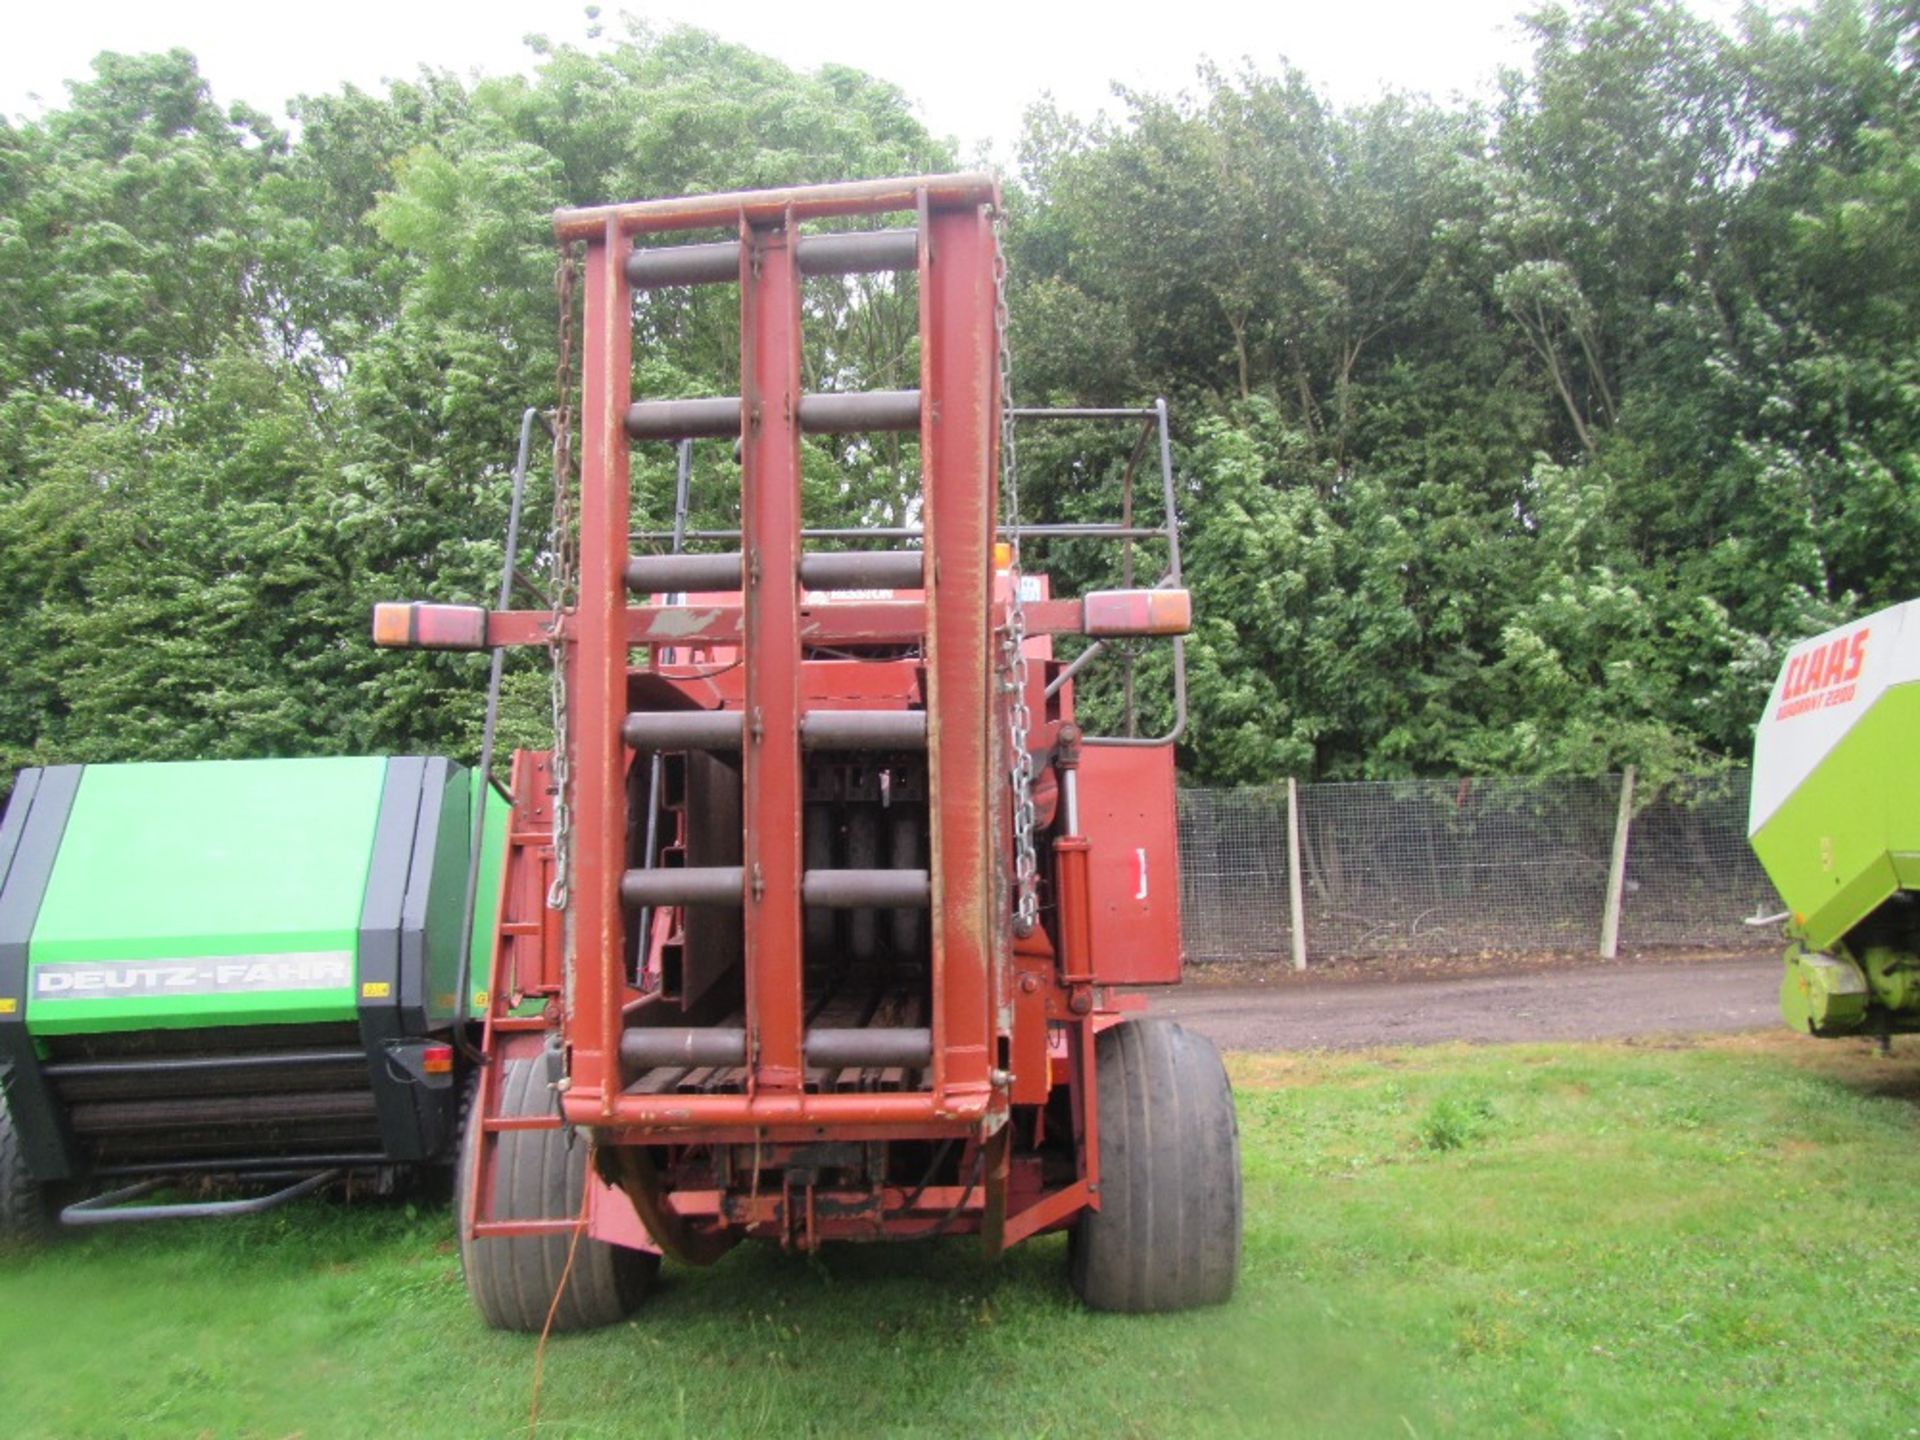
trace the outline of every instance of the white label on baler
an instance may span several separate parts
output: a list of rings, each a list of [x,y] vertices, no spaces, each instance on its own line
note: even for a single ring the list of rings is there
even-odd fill
[[[338,951],[110,962],[80,961],[43,962],[32,967],[34,999],[63,1000],[140,995],[203,995],[334,989],[351,985],[354,965],[350,952]]]
[[[1789,652],[1756,731],[1748,833],[1753,835],[1795,791],[1889,687],[1920,680],[1920,601],[1908,601],[1798,644]]]

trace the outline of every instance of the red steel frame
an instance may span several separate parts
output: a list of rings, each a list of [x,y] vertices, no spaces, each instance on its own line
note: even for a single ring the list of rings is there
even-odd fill
[[[801,383],[801,290],[794,221],[785,212],[769,224],[741,218],[742,460],[743,641],[747,727],[743,750],[746,994],[749,1099],[793,1095],[803,1090],[802,906],[799,589],[801,440],[798,418]]]
[[[997,483],[999,393],[994,237],[985,203],[936,210],[924,194],[919,201],[922,424],[925,550],[934,559],[927,582],[928,741],[932,879],[935,1092],[955,1109],[989,1108],[995,1001],[1004,990],[1008,956],[998,942],[994,820],[1002,788],[994,783],[995,734],[1001,710],[992,693],[993,568]]]
[[[916,1136],[970,1126],[996,1106],[991,1080],[995,1001],[1005,996],[1007,959],[995,925],[993,618],[992,588],[999,397],[992,218],[999,196],[991,179],[974,175],[655,202],[560,214],[556,235],[586,240],[579,604],[568,630],[574,821],[571,952],[578,979],[563,1027],[570,1054],[565,1117],[596,1128],[857,1126]],[[913,209],[920,218],[922,445],[927,553],[938,556],[921,605],[888,606],[901,630],[921,629],[927,651],[933,890],[934,1084],[931,1093],[823,1095],[802,1090],[799,515],[801,336],[797,225],[802,218]],[[743,549],[748,573],[738,623],[746,658],[745,844],[749,1081],[745,1095],[622,1097],[618,1056],[627,931],[619,891],[626,836],[624,717],[627,712],[630,623],[624,572],[631,541],[626,415],[632,400],[632,298],[624,266],[636,235],[728,225],[741,235]]]
[[[571,745],[573,841],[567,950],[576,976],[564,1022],[569,1055],[567,1114],[578,1123],[609,1123],[619,1088],[618,1042],[625,928],[618,888],[626,854],[625,775],[627,759],[620,728],[626,709],[628,657],[624,571],[628,553],[631,498],[629,458],[624,422],[632,385],[632,301],[623,266],[630,242],[610,220],[602,237],[588,245],[585,262],[579,594],[566,649],[570,730],[555,743]]]
[[[513,812],[484,1038],[489,1057],[476,1098],[483,1135],[569,1123],[591,1129],[634,1203],[595,1180],[583,1217],[490,1219],[496,1146],[482,1145],[465,1184],[470,1235],[554,1234],[582,1223],[602,1239],[638,1244],[637,1209],[661,1241],[697,1259],[681,1221],[787,1236],[873,1238],[978,1228],[995,1250],[1099,1205],[1093,1035],[1129,1005],[1097,1004],[1098,959],[1088,955],[1088,845],[1083,833],[1054,839],[1057,953],[1046,929],[1015,942],[1010,925],[1010,833],[1003,708],[993,662],[1007,598],[994,558],[1000,405],[994,182],[969,174],[702,197],[562,212],[554,224],[562,242],[585,241],[579,597],[560,617],[571,767],[570,906],[554,913],[538,903],[557,864],[548,756],[516,755]],[[910,703],[916,667],[859,665],[837,680],[802,655],[806,645],[902,642],[921,644],[927,724],[932,1020],[931,1087],[921,1090],[810,1094],[803,1051],[803,715],[821,706]],[[633,707],[633,648],[650,648],[655,683],[673,682],[690,702],[742,710],[746,1082],[741,1093],[624,1094],[619,1040],[639,995],[627,979],[628,922],[620,892],[628,848],[626,715]],[[918,228],[923,555],[920,596],[810,603],[800,589],[801,221],[888,211],[913,212]],[[740,237],[743,587],[739,597],[640,606],[628,598],[633,301],[625,264],[638,236],[693,229],[729,229]],[[889,1183],[816,1209],[814,1193],[656,1192],[644,1146],[750,1145],[773,1161],[809,1142],[945,1138],[965,1140],[976,1181],[906,1191]],[[559,1116],[496,1116],[497,1062],[533,1055],[556,1026],[567,1053]],[[1040,1124],[1040,1106],[1063,1084],[1069,1091],[1076,1178],[1047,1189],[1037,1155],[1013,1152],[1014,1106]],[[1043,663],[1029,683],[1037,743],[1059,748],[1062,774],[1073,767],[1067,701],[1046,721]],[[662,661],[665,648],[738,646],[741,674],[715,680]],[[542,643],[556,617],[507,611],[485,617],[488,644]],[[1025,606],[1031,636],[1083,630],[1080,602],[1040,599]],[[545,1017],[508,1012],[521,999],[545,1000]]]

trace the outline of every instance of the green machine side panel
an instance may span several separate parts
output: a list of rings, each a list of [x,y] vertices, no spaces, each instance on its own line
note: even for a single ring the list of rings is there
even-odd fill
[[[475,921],[470,954],[469,983],[469,1015],[476,1020],[484,1018],[494,942],[499,920],[502,876],[512,804],[474,771],[470,777],[474,795],[486,794],[485,822],[475,901]]]
[[[369,860],[387,763],[385,757],[86,766],[29,946],[28,1029],[37,1034],[238,1024],[349,1020],[355,1018],[355,959]]]
[[[417,875],[410,878],[404,915],[403,953],[411,962],[402,971],[402,1005],[418,1003],[427,1015],[429,1028],[440,1029],[453,1021],[457,1012],[456,987],[471,836],[471,789],[459,767],[449,766],[448,781],[441,790],[431,856],[424,871],[428,884],[421,886]],[[417,934],[425,944],[425,966],[410,952]],[[416,976],[425,974],[426,992],[417,996],[409,992]],[[424,835],[416,842],[415,865],[419,868],[424,860]],[[430,817],[423,811],[420,829],[425,833]]]
[[[1753,849],[1791,912],[1806,918],[1800,927],[1809,947],[1825,950],[1901,887],[1900,870],[1911,867],[1910,855],[1920,851],[1920,684],[1907,683],[1890,687],[1752,837]]]

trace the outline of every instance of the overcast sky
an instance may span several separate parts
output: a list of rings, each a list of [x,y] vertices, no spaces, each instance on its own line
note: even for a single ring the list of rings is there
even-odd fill
[[[786,0],[667,3],[604,7],[610,22],[623,8],[656,24],[688,21],[760,49],[802,69],[842,61],[894,81],[921,104],[929,127],[964,143],[1005,142],[1016,134],[1023,108],[1048,89],[1063,106],[1086,115],[1108,103],[1113,80],[1166,92],[1187,86],[1204,55],[1230,65],[1244,55],[1268,70],[1286,55],[1338,101],[1364,100],[1385,84],[1444,96],[1486,85],[1498,67],[1525,54],[1511,19],[1521,0],[1360,0],[1235,4],[1190,0],[1074,6],[978,0],[946,5],[921,0]],[[573,0],[325,0],[316,4],[271,5],[255,0],[90,0],[73,10],[29,0],[9,17],[7,43],[0,47],[0,112],[30,115],[65,98],[64,81],[86,77],[92,55],[104,49],[134,52],[183,46],[195,54],[219,99],[241,98],[278,116],[294,94],[411,75],[423,63],[460,72],[499,73],[528,65],[523,36],[583,40],[586,8]]]
[[[1523,60],[1526,48],[1512,17],[1526,0],[1243,0],[1164,0],[1079,6],[987,0],[942,4],[921,0],[737,0],[707,5],[671,0],[664,4],[605,6],[611,30],[622,7],[654,24],[694,23],[808,69],[828,61],[851,64],[897,83],[920,104],[930,129],[961,141],[963,157],[984,143],[1005,159],[1025,107],[1044,92],[1082,116],[1108,105],[1113,81],[1168,93],[1189,86],[1203,56],[1232,67],[1244,56],[1269,72],[1286,56],[1338,103],[1358,102],[1389,88],[1425,91],[1437,98],[1489,93],[1498,67]],[[24,0],[10,15],[0,57],[0,113],[30,116],[65,99],[65,81],[86,77],[93,54],[186,48],[196,55],[219,100],[244,99],[278,117],[293,95],[410,76],[424,63],[466,74],[527,68],[526,34],[582,41],[589,21],[577,0],[331,0],[302,4],[264,4],[259,0],[90,0],[71,12],[42,0]],[[1695,0],[1702,14],[1731,9],[1717,0]]]

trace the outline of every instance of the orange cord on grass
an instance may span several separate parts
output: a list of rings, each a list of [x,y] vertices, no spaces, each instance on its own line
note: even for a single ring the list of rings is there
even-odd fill
[[[543,1377],[544,1354],[561,1299],[565,1293],[572,1271],[580,1239],[586,1228],[587,1218],[588,1193],[583,1191],[580,1213],[576,1220],[570,1239],[566,1259],[536,1347],[535,1367],[529,1413],[528,1434],[531,1439],[537,1432],[540,1394]]]

